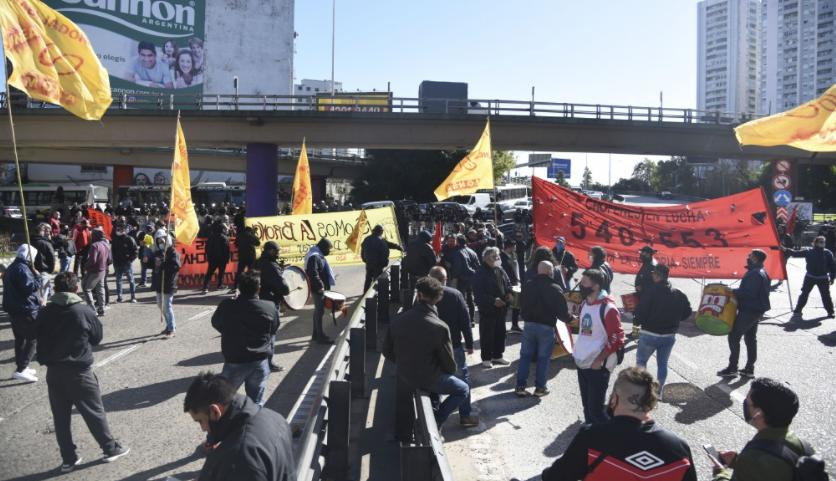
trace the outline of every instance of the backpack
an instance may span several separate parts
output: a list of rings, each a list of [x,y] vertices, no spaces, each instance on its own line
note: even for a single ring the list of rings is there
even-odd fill
[[[825,463],[820,457],[814,454],[812,449],[806,442],[801,441],[804,454],[800,455],[790,448],[783,442],[760,439],[761,440],[753,440],[746,444],[743,450],[750,449],[756,449],[767,453],[783,460],[793,468],[793,481],[827,481],[829,478],[825,470]]]

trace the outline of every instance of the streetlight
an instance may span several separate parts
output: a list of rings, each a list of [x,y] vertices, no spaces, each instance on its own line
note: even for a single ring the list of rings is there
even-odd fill
[[[332,98],[335,94],[335,78],[334,74],[335,56],[335,22],[336,0],[332,0],[332,40],[331,63],[331,92]]]

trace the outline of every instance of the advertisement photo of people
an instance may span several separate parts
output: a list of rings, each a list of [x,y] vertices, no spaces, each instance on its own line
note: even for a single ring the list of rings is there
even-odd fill
[[[191,37],[185,42],[169,39],[160,45],[148,40],[141,40],[135,43],[136,47],[130,58],[127,69],[122,76],[123,79],[145,87],[173,89],[180,89],[197,86],[203,83],[205,68],[205,51],[203,39],[197,37]]]

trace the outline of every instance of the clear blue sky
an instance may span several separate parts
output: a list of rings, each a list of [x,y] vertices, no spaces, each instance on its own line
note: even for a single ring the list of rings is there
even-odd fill
[[[543,101],[658,106],[660,90],[664,92],[664,106],[692,108],[696,107],[696,0],[524,0],[511,2],[495,0],[352,1],[336,0],[336,80],[342,82],[344,90],[385,90],[389,81],[395,96],[416,97],[421,80],[467,81],[470,98],[530,99],[532,85],[536,87],[535,98]],[[331,79],[331,0],[296,0],[295,26],[297,33],[294,78]],[[607,155],[588,155],[594,179],[607,183]],[[613,181],[631,173],[635,158],[613,155]],[[573,157],[573,183],[578,183],[585,159],[584,154],[560,154],[554,156]],[[518,159],[524,159],[528,153],[518,152]]]

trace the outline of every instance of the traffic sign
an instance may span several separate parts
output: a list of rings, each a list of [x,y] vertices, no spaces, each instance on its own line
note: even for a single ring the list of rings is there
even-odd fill
[[[562,171],[565,179],[571,178],[571,159],[555,158],[551,158],[551,163],[548,168],[547,177],[550,178],[557,178],[557,172]]]
[[[785,190],[776,190],[773,194],[773,199],[775,204],[780,207],[785,207],[789,205],[792,201],[792,195],[789,191]]]
[[[777,220],[781,220],[785,222],[788,220],[788,216],[787,209],[784,207],[778,207],[776,210],[776,218]]]
[[[784,190],[788,189],[791,185],[791,180],[788,175],[779,173],[774,176],[772,182],[774,189]]]
[[[785,173],[789,172],[791,168],[791,164],[790,161],[786,160],[780,160],[775,163],[775,168],[777,172],[781,173]]]

